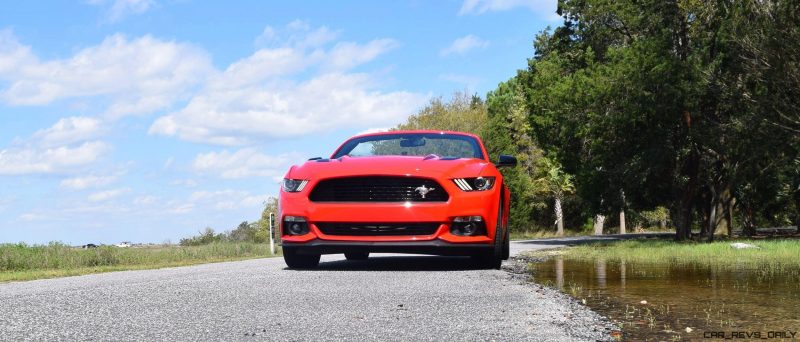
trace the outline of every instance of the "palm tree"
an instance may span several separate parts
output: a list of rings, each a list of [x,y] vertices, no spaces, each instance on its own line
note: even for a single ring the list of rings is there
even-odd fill
[[[556,219],[558,237],[564,235],[564,230],[562,204],[564,196],[575,191],[575,187],[572,181],[573,176],[564,172],[559,164],[547,158],[539,158],[538,163],[543,175],[535,181],[539,188],[546,191],[554,197],[554,208]]]

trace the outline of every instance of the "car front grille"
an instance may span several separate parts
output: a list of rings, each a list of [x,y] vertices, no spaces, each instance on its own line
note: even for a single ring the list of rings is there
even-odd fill
[[[419,202],[444,202],[449,199],[449,195],[438,182],[432,179],[413,177],[375,176],[367,176],[365,177],[351,177],[326,179],[319,182],[311,192],[309,197],[312,202],[404,202],[408,201]]]
[[[320,223],[315,223],[322,233],[328,235],[353,236],[402,236],[425,235],[431,235],[435,233],[439,227],[440,223],[431,222],[399,223],[352,223],[330,222],[322,222]]]

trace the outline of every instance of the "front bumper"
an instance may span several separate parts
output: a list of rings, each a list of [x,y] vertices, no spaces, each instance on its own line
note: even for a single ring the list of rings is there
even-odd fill
[[[303,191],[296,193],[281,192],[278,220],[280,226],[285,216],[298,216],[305,217],[309,225],[309,233],[302,235],[287,235],[281,226],[282,240],[285,246],[301,246],[319,250],[324,254],[331,253],[342,253],[346,248],[349,252],[358,248],[376,252],[383,251],[390,252],[436,254],[449,255],[447,249],[452,249],[454,254],[460,255],[472,248],[482,248],[493,245],[500,195],[500,186],[486,192],[464,192],[453,185],[448,185],[449,200],[445,202],[407,202],[375,203],[352,202],[340,203],[321,203],[311,202],[308,198],[308,193],[313,186],[308,186]],[[326,235],[316,226],[316,222],[398,223],[419,222],[434,222],[440,225],[434,234],[427,235],[397,236],[358,236]],[[456,216],[482,216],[486,226],[486,234],[475,236],[458,236],[450,233],[450,226]]]
[[[406,242],[378,242],[356,241],[331,241],[316,239],[305,243],[296,243],[287,241],[283,241],[283,248],[296,248],[298,254],[336,254],[348,252],[387,253],[423,254],[453,256],[468,255],[475,255],[491,251],[493,247],[491,244],[455,244],[446,242],[442,240],[437,240]]]

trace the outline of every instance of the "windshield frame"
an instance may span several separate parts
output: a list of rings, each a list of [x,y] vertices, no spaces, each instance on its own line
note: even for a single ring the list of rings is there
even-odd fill
[[[341,158],[351,152],[357,145],[364,142],[394,139],[388,136],[400,136],[395,139],[401,139],[401,137],[414,136],[422,136],[426,138],[430,137],[434,139],[440,139],[447,138],[455,140],[459,140],[467,142],[473,149],[476,155],[469,157],[460,157],[463,158],[471,158],[485,160],[485,153],[483,145],[477,137],[471,135],[452,132],[389,132],[380,134],[376,134],[357,136],[347,140],[332,154],[331,159]],[[371,156],[362,156],[356,158],[390,156],[405,157],[402,155],[375,155]]]

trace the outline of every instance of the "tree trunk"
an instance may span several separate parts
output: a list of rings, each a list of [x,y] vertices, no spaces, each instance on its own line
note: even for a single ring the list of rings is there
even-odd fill
[[[795,219],[795,222],[796,234],[800,234],[800,214],[798,214]]]
[[[732,215],[731,215],[733,200],[730,182],[723,185],[721,185],[716,197],[713,205],[716,213],[716,215],[712,221],[715,228],[714,230],[722,235],[728,236],[732,236],[732,221],[731,223]]]
[[[751,207],[744,207],[744,216],[743,229],[742,234],[746,236],[751,237],[755,235],[754,213]]]
[[[601,214],[597,214],[595,217],[594,224],[594,235],[603,235],[604,222],[606,218],[605,216]]]
[[[800,234],[800,212],[796,212],[794,220],[796,230],[796,234]],[[800,208],[800,190],[796,190],[798,191],[795,191],[794,196],[795,208]]]
[[[621,189],[620,192],[621,201],[622,203],[619,214],[619,234],[626,234],[626,225],[625,214],[626,202],[626,198],[624,190]]]
[[[714,235],[717,227],[717,204],[716,206],[717,198],[716,193],[712,190],[712,196],[709,217],[708,221],[707,234],[707,241],[711,243],[714,239]]]
[[[675,212],[676,240],[686,240],[691,238],[694,207],[694,200],[697,190],[699,167],[699,155],[694,146],[689,155],[686,166],[686,173],[688,180],[686,184],[683,188],[683,192],[681,200],[677,209]]]
[[[562,209],[561,200],[561,196],[556,196],[555,199],[555,203],[554,207],[555,211],[557,227],[557,235],[560,236],[564,236],[563,212]]]
[[[704,237],[708,236],[708,229],[711,225],[711,219],[710,214],[712,210],[711,209],[713,205],[713,201],[709,199],[703,198],[705,203],[701,207],[701,211],[702,217],[699,236]]]
[[[692,138],[692,114],[688,109],[684,109],[682,116],[682,121],[686,128],[679,133],[685,134],[685,140],[681,139],[690,150],[686,164],[678,175],[681,179],[685,175],[688,179],[687,183],[683,186],[681,197],[678,205],[675,211],[674,222],[676,229],[676,240],[686,240],[691,238],[692,216],[694,207],[693,202],[696,194],[698,179],[700,158],[698,150]],[[680,28],[676,35],[679,40],[677,50],[680,61],[687,61],[689,56],[688,31],[688,18],[681,16],[680,23]],[[678,10],[678,3],[669,4]]]
[[[733,217],[734,210],[735,206],[736,208],[737,202],[736,197],[731,196],[731,198],[727,205],[726,212],[726,219],[728,223],[729,229],[729,236],[733,237],[734,221],[734,215]]]

